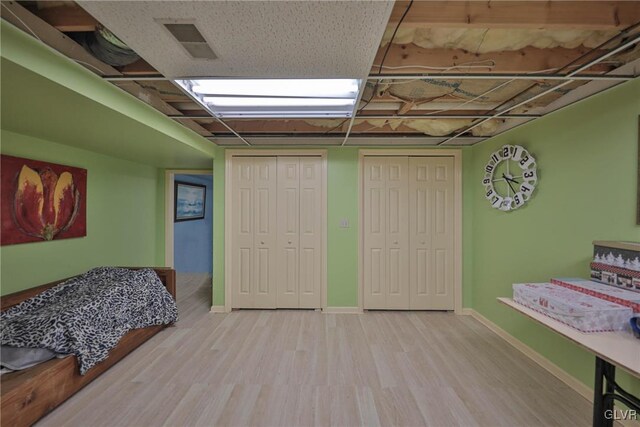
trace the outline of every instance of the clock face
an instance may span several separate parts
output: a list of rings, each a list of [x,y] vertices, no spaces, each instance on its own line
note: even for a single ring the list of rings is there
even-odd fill
[[[494,208],[504,211],[510,211],[521,207],[529,201],[537,183],[537,167],[535,158],[525,149],[521,146],[515,145],[505,145],[491,155],[484,169],[485,174],[482,181],[485,191],[485,197]]]

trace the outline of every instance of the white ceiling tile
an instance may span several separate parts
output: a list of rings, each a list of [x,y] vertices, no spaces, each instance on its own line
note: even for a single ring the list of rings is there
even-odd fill
[[[371,1],[353,1],[95,1],[79,1],[79,4],[153,66],[167,77],[224,76],[260,77],[268,78],[283,77],[338,77],[361,78],[367,77],[393,5],[393,0]],[[214,60],[194,60],[158,21],[167,22],[167,20],[189,21],[196,25],[219,58]]]

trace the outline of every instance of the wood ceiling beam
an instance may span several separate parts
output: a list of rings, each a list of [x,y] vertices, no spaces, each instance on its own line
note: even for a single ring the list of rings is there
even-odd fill
[[[13,0],[8,2],[2,2],[0,17],[18,28],[33,36],[37,36],[42,42],[95,73],[105,75],[122,75],[118,70],[102,62],[90,54],[81,46],[73,40]],[[180,114],[179,110],[166,103],[157,95],[144,89],[134,81],[121,82],[119,87],[140,100],[152,106],[164,114]],[[181,124],[204,136],[210,136],[210,132],[192,120],[184,120]]]
[[[623,29],[640,21],[640,2],[634,1],[416,1],[402,23],[403,27],[453,27],[476,28],[514,28],[585,29],[602,30]],[[408,1],[396,1],[388,24],[396,25],[408,5]]]
[[[559,69],[577,59],[592,49],[581,47],[573,49],[558,48],[541,49],[533,47],[527,47],[514,51],[507,51],[478,54],[459,49],[427,49],[411,43],[409,44],[392,44],[385,59],[384,67],[404,67],[400,69],[383,68],[382,74],[435,72],[442,70],[448,73],[465,72],[525,73],[540,72],[546,70]],[[380,48],[375,58],[374,65],[371,70],[371,74],[377,74],[386,46]],[[616,67],[606,64],[599,64],[588,70],[592,73],[599,72],[607,72]],[[473,63],[477,65],[481,62],[488,64],[492,60],[493,66],[487,69],[465,68],[464,65]],[[444,70],[454,66],[461,66],[461,68]],[[419,67],[434,67],[433,69]],[[596,51],[601,54],[606,52]]]
[[[141,58],[134,63],[120,67],[119,68],[120,72],[124,75],[129,76],[149,76],[153,75],[162,76],[159,72],[147,62]]]
[[[230,119],[225,121],[228,125],[241,134],[294,134],[298,133],[303,134],[316,134],[321,135],[326,133],[335,134],[344,133],[346,129],[344,124],[338,128],[333,125],[329,127],[317,126],[307,123],[303,120],[234,120]],[[386,124],[382,126],[377,127],[361,119],[356,119],[351,131],[352,134],[388,134],[392,133],[405,134],[419,134],[421,132],[405,125],[398,126],[395,130]],[[207,129],[219,135],[229,132],[220,123],[216,122],[202,124]]]
[[[45,7],[38,10],[37,15],[39,17],[58,30],[62,32],[85,32],[94,31],[98,24],[97,20],[77,4],[73,3],[67,5],[51,7]]]

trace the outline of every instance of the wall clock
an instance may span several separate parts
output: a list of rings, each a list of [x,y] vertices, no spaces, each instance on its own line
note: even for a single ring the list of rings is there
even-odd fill
[[[490,156],[489,160],[484,169],[485,173],[482,182],[485,189],[485,196],[494,208],[504,211],[509,211],[517,209],[525,205],[530,199],[537,182],[536,160],[526,149],[518,145],[504,145]]]

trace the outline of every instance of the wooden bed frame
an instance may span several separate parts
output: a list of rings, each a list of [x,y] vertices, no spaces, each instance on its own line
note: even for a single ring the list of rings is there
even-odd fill
[[[168,325],[160,325],[129,331],[110,352],[108,358],[91,368],[84,376],[80,375],[76,357],[72,356],[60,359],[53,359],[30,368],[2,375],[0,379],[1,390],[0,395],[2,426],[30,426],[119,361],[136,348]],[[65,279],[0,297],[0,309],[3,311],[68,279]],[[171,295],[176,299],[176,279],[175,270],[168,268],[153,268]],[[133,269],[138,269],[143,267],[126,267]]]

